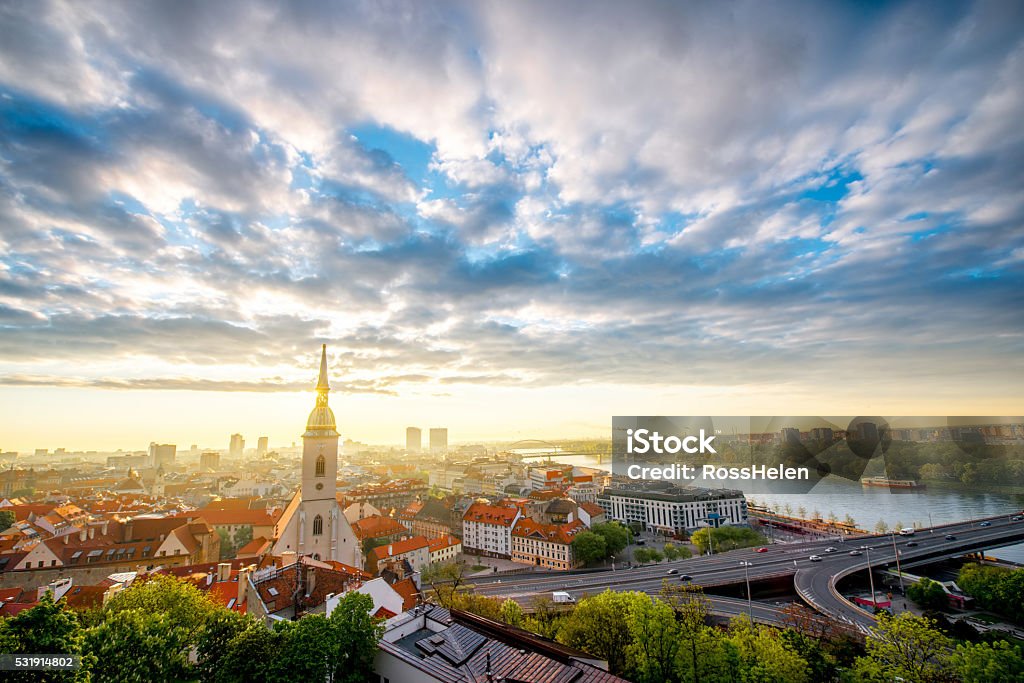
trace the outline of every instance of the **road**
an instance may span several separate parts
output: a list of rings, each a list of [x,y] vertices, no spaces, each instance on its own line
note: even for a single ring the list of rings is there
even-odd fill
[[[619,591],[629,590],[658,594],[663,580],[680,581],[680,575],[692,576],[692,583],[707,587],[744,584],[746,572],[751,582],[792,577],[797,594],[818,612],[863,631],[874,623],[873,616],[845,599],[835,587],[840,578],[867,569],[869,556],[873,567],[895,565],[892,534],[867,536],[840,542],[834,539],[768,546],[764,554],[749,549],[640,567],[575,574],[528,574],[488,577],[474,581],[474,593],[496,597],[510,597],[525,604],[536,595],[565,590],[577,598],[609,589]],[[919,530],[913,537],[895,537],[901,563],[913,564],[1021,542],[1024,538],[1024,521],[1012,522],[1008,515]],[[753,602],[754,619],[777,624],[783,615],[779,607]],[[714,612],[726,615],[735,614],[738,601],[746,612],[746,600],[712,598]],[[850,551],[861,547],[869,548],[852,557]],[[811,563],[810,555],[819,555],[823,560]],[[946,540],[945,535],[955,535],[957,540]],[[834,553],[825,552],[828,547],[837,548]],[[916,547],[906,546],[911,541],[918,543]],[[679,575],[667,574],[673,568]]]

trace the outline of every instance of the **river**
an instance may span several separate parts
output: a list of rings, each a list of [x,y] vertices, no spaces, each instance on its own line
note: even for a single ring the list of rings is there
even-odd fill
[[[881,519],[889,528],[936,525],[946,523],[968,521],[975,518],[1005,514],[1020,513],[1024,508],[1024,495],[950,489],[937,487],[893,492],[886,488],[868,487],[837,477],[829,477],[819,482],[809,493],[787,494],[764,493],[760,491],[749,493],[749,499],[770,507],[777,504],[785,514],[787,503],[795,516],[802,506],[810,517],[816,510],[826,520],[832,513],[841,521],[848,515],[854,519],[860,528],[872,531]],[[580,466],[610,470],[610,463],[600,463],[595,456],[585,455],[553,456],[557,461]],[[1024,564],[1024,544],[990,551],[990,555]]]

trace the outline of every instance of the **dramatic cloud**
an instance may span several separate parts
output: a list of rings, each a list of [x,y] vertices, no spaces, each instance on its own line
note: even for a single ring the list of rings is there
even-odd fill
[[[341,391],[397,394],[407,387],[548,387],[583,384],[809,387],[932,387],[937,376],[967,395],[1012,394],[1024,370],[1024,10],[1020,3],[658,3],[584,2],[206,3],[56,2],[7,4],[0,11],[0,385],[215,391],[289,392],[301,387],[316,343],[329,342]],[[225,365],[243,375],[227,379],[210,368]]]

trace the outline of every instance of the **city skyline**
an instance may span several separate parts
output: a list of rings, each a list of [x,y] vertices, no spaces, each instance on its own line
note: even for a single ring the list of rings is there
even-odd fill
[[[612,415],[761,414],[1016,415],[1024,367],[1024,130],[1024,9],[1014,3],[741,4],[729,8],[601,3],[409,3],[401,13],[370,5],[304,6],[223,2],[179,14],[166,5],[52,2],[7,7],[0,61],[0,450],[144,448],[150,442],[222,444],[232,432],[291,444],[315,379],[314,351],[327,342],[341,438],[400,444],[405,426],[446,426],[455,442],[526,438],[606,437]]]

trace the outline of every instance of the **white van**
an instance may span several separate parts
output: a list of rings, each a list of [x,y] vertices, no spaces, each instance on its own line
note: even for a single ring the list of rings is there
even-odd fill
[[[554,603],[559,604],[570,604],[576,602],[575,598],[567,592],[561,591],[557,591],[552,593],[552,599]]]
[[[903,528],[898,532],[902,536],[912,536],[915,532],[915,528]]]

